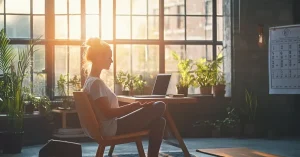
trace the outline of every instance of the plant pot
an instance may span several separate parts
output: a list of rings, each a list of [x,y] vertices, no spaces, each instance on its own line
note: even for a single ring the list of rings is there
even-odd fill
[[[188,87],[177,87],[177,93],[179,94],[183,94],[185,98],[186,96],[187,98],[188,92]]]
[[[255,137],[255,125],[251,123],[247,123],[249,124],[245,124],[244,127],[244,135],[247,137]]]
[[[122,91],[122,95],[129,96],[129,91]]]
[[[23,131],[21,132],[4,132],[3,134],[4,138],[3,143],[5,143],[3,147],[3,154],[14,154],[21,153],[23,142],[23,137],[24,133]]]
[[[118,84],[115,84],[115,94],[118,95],[122,95],[123,94],[122,89],[122,85]]]
[[[24,101],[25,113],[28,114],[33,114],[34,108],[33,102],[32,104],[30,101],[26,101],[25,103]]]
[[[40,105],[38,109],[40,115],[46,115],[46,109]]]
[[[212,94],[212,86],[207,86],[209,87],[200,87],[200,94],[204,95],[208,95]]]
[[[213,95],[215,97],[224,97],[225,93],[225,85],[217,85],[212,87]]]

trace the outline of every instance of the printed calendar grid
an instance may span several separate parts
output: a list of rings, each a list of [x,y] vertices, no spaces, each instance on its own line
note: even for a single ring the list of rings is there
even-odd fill
[[[283,38],[285,39],[276,40],[272,40],[270,46],[271,49],[270,54],[271,81],[271,85],[272,89],[296,89],[300,88],[300,80],[299,82],[300,76],[300,39],[298,38]],[[280,80],[281,80],[281,84],[276,84],[276,82]],[[285,80],[283,84],[282,80]]]

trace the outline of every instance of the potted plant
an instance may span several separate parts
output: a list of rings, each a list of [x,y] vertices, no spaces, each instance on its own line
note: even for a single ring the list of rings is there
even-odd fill
[[[123,93],[126,80],[127,73],[122,71],[118,71],[120,72],[117,72],[115,82],[115,93],[118,95],[124,94]]]
[[[200,93],[204,95],[208,95],[212,93],[212,89],[213,79],[214,75],[212,67],[213,63],[208,62],[205,58],[202,58],[198,60],[195,65],[196,65],[195,76],[195,80],[193,84],[194,87],[200,87]]]
[[[225,86],[226,82],[224,73],[220,69],[224,59],[224,56],[222,56],[222,53],[219,53],[216,60],[214,60],[210,62],[210,66],[211,70],[210,69],[212,80],[212,87],[213,95],[217,97],[218,96],[224,96],[225,92]]]
[[[216,79],[212,87],[213,92],[213,96],[216,97],[224,97],[225,93],[226,82],[225,77],[223,72],[218,72],[216,78]]]
[[[175,60],[178,61],[177,67],[178,67],[180,77],[179,81],[176,85],[178,94],[184,94],[185,98],[186,97],[188,93],[188,89],[192,84],[194,80],[194,76],[192,72],[193,62],[191,59],[182,59],[176,52],[172,51],[172,55]]]
[[[244,128],[243,130],[245,135],[250,137],[254,137],[255,135],[255,122],[256,114],[258,103],[257,97],[253,92],[249,92],[248,89],[245,89],[245,104],[240,108],[243,126]]]
[[[134,89],[137,95],[138,94],[143,94],[145,85],[146,85],[146,81],[144,80],[143,79],[142,75],[138,75],[134,77]]]
[[[7,114],[8,118],[8,122],[9,126],[4,134],[5,139],[5,143],[3,151],[5,153],[20,153],[22,148],[23,127],[24,105],[24,96],[23,81],[28,71],[28,67],[31,66],[31,55],[36,51],[34,46],[37,44],[38,40],[31,40],[28,47],[25,49],[18,49],[18,56],[14,51],[12,45],[8,45],[10,41],[6,35],[3,29],[0,32],[0,69],[3,73],[0,79],[2,83],[0,96],[3,100],[0,105],[6,105],[8,112]]]

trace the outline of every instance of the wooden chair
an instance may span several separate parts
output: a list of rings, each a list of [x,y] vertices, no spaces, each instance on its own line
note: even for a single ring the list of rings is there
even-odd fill
[[[104,155],[105,147],[107,146],[111,146],[109,152],[108,156],[112,156],[112,155],[115,145],[120,144],[135,142],[137,146],[138,152],[140,157],[145,157],[145,155],[142,144],[142,139],[141,141],[142,136],[145,136],[149,134],[149,130],[142,131],[138,132],[115,136],[106,137],[102,137],[101,134],[100,129],[101,127],[97,121],[97,120],[90,102],[88,96],[85,92],[73,92],[75,103],[76,108],[79,118],[82,129],[84,129],[85,133],[87,133],[89,137],[93,139],[99,144],[98,149],[96,155],[96,157],[103,157]]]

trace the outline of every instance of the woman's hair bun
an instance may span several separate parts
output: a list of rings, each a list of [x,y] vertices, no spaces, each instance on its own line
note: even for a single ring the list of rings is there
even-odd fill
[[[101,45],[101,39],[99,38],[89,38],[86,43],[86,45],[93,47]]]

